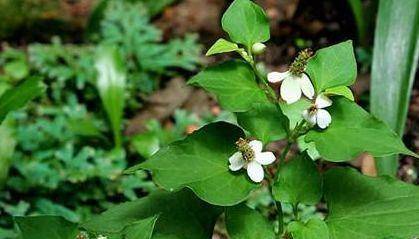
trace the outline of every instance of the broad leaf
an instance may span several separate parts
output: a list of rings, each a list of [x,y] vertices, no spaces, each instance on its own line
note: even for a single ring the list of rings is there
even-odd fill
[[[121,204],[112,208],[98,216],[83,224],[82,227],[90,232],[99,233],[105,235],[111,235],[123,231],[133,233],[135,229],[132,226],[136,224],[139,220],[150,219],[156,215],[159,215],[154,227],[152,239],[182,239],[186,238],[195,239],[206,239],[211,236],[215,222],[221,212],[220,208],[214,207],[200,200],[189,190],[186,189],[175,193],[171,193],[163,191],[157,191],[152,193],[148,196],[136,201]]]
[[[241,112],[249,110],[254,103],[267,103],[268,100],[263,90],[258,85],[256,81],[255,76],[250,66],[244,62],[240,61],[229,61],[215,66],[209,67],[192,78],[188,83],[199,86],[203,88],[216,96],[221,106],[227,110],[234,112]]]
[[[317,93],[323,92],[326,89],[339,86],[351,86],[355,81],[357,73],[357,67],[352,44],[352,41],[346,41],[341,43],[318,50],[314,57],[309,60],[306,70],[315,87]]]
[[[288,226],[288,230],[291,234],[293,239],[326,239],[330,238],[329,233],[328,227],[324,221],[318,218],[313,218],[308,221],[309,222],[304,223],[295,221],[291,222]]]
[[[415,0],[407,0],[403,1],[391,0],[379,1],[379,6],[375,33],[371,80],[371,95],[370,99],[371,113],[385,122],[399,135],[403,135],[409,106],[412,86],[415,80],[415,74],[417,67],[419,55],[419,1]],[[378,173],[395,176],[399,165],[397,156],[378,159],[376,161]],[[391,50],[382,50],[384,49],[393,49]]]
[[[157,152],[148,160],[137,167],[152,170],[154,181],[165,189],[170,191],[177,190],[184,187],[189,187],[202,199],[212,204],[228,206],[237,204],[246,199],[251,190],[257,187],[257,184],[251,182],[248,178],[246,173],[242,171],[238,172],[231,172],[228,167],[228,160],[231,155],[237,151],[235,143],[240,137],[245,137],[243,131],[236,126],[225,122],[219,122],[206,125],[183,140],[173,143]]]
[[[316,129],[309,132],[305,138],[306,142],[314,142],[317,149],[320,154],[325,160],[338,162],[351,160],[364,152],[368,152],[375,157],[379,157],[397,154],[401,153],[414,156],[417,156],[405,147],[399,136],[390,129],[386,124],[370,115],[355,103],[345,98],[339,97],[333,99],[333,105],[328,110],[332,117],[332,124],[325,130]]]
[[[337,168],[327,172],[325,176],[325,196],[329,210],[329,214],[327,222],[332,239],[342,239],[365,238],[372,239],[395,238],[413,238],[419,235],[419,188],[388,177],[373,178],[373,177],[364,176],[352,169]]]
[[[226,208],[226,225],[228,233],[231,239],[253,239],[257,238],[270,239],[276,239],[275,234],[273,226],[269,221],[258,212],[249,208],[245,204],[241,204],[236,206]]]
[[[125,100],[124,99],[126,80],[125,71],[124,73],[122,59],[115,47],[106,46],[99,48],[95,65],[98,73],[97,86],[101,99],[111,124],[114,136],[115,143],[116,147],[121,145],[121,127],[124,105]]]
[[[305,153],[303,153],[280,167],[278,173],[278,180],[273,187],[273,193],[275,200],[293,204],[301,203],[306,204],[313,205],[320,201],[322,194],[322,184],[321,177],[313,160]]]
[[[289,127],[289,120],[275,105],[271,104],[255,104],[248,112],[237,113],[237,120],[240,126],[241,126],[248,131],[259,140],[266,144],[270,142],[282,139],[286,137]]]
[[[214,55],[215,54],[231,52],[238,50],[239,50],[239,48],[237,44],[231,42],[221,38],[222,39],[217,40],[209,50],[207,51],[206,56]]]
[[[42,83],[41,79],[36,77],[32,77],[15,87],[8,90],[1,95],[0,100],[0,124],[3,120],[10,111],[16,110],[22,107],[29,101],[43,93],[45,89],[45,85]]]
[[[342,96],[352,101],[354,101],[354,96],[350,88],[346,86],[336,86],[338,87],[329,88],[324,91],[327,95],[333,95]]]
[[[268,41],[270,37],[269,23],[267,18],[262,8],[261,8],[250,0],[235,0],[230,6],[224,14],[222,18],[222,27],[229,35],[231,40],[237,43],[241,43],[249,48],[255,43]]]
[[[59,216],[32,216],[30,217],[15,217],[14,219],[20,232],[20,239],[72,239],[76,238],[78,233],[77,224],[72,223]]]

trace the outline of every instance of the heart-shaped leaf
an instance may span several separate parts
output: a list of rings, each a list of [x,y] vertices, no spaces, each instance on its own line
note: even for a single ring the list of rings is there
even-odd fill
[[[137,168],[147,169],[152,171],[154,181],[165,189],[170,191],[177,190],[184,187],[189,187],[202,199],[212,204],[225,206],[234,205],[246,199],[251,190],[257,187],[257,184],[251,182],[244,172],[230,172],[228,165],[228,158],[237,151],[235,143],[240,137],[245,137],[244,132],[237,126],[224,122],[215,122],[207,125],[190,135],[185,139],[171,144],[167,147],[163,148],[155,154],[147,161],[137,166]]]
[[[263,90],[258,85],[255,79],[255,76],[250,66],[242,61],[229,61],[218,65],[207,68],[191,79],[188,83],[199,86],[216,96],[221,106],[227,110],[234,112],[242,112],[251,109],[254,103],[267,103],[269,102]]]
[[[109,235],[119,234],[123,232],[127,235],[134,235],[139,228],[132,227],[142,221],[145,225],[152,225],[153,219],[158,214],[158,219],[154,226],[153,239],[182,239],[186,238],[195,239],[208,239],[212,234],[214,225],[217,218],[221,213],[222,209],[208,204],[199,199],[189,190],[186,189],[175,193],[171,193],[163,191],[158,191],[154,192],[148,196],[138,200],[121,204],[110,209],[81,225],[85,229],[90,232],[98,234]],[[146,227],[149,229],[153,227]]]
[[[418,156],[406,148],[398,135],[391,130],[386,124],[372,116],[355,103],[343,97],[338,97],[333,99],[333,105],[327,109],[330,113],[332,117],[332,123],[327,129],[323,130],[318,129],[310,131],[305,138],[305,142],[314,142],[316,148],[320,154],[325,160],[337,162],[346,161],[353,159],[362,153],[367,152],[376,157],[380,157],[392,155],[401,153],[414,156]]]
[[[364,176],[352,169],[337,168],[327,172],[325,176],[325,183],[324,188],[326,201],[328,205],[329,213],[327,219],[327,223],[332,239],[338,239],[368,238],[372,239],[395,238],[413,238],[419,234],[419,188],[388,177],[382,177],[376,178]]]
[[[318,50],[314,56],[308,62],[306,70],[315,87],[317,94],[329,88],[340,86],[351,86],[355,81],[357,73],[357,67],[352,44],[352,41],[346,41],[341,43]]]
[[[273,193],[276,200],[282,202],[294,204],[301,203],[312,205],[318,203],[322,196],[322,184],[321,177],[313,160],[305,153],[303,153],[280,167],[278,173],[278,180],[273,187]]]
[[[230,6],[224,14],[222,18],[222,27],[229,35],[231,40],[237,43],[241,43],[249,48],[255,43],[269,41],[270,35],[269,22],[262,8],[261,8],[250,0],[235,0]]]

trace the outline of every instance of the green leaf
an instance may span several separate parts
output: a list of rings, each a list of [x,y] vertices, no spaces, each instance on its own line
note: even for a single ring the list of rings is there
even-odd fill
[[[126,226],[131,226],[141,220],[159,215],[158,219],[154,226],[153,239],[182,239],[186,238],[195,239],[208,239],[212,234],[214,225],[217,218],[222,211],[221,208],[214,207],[200,200],[189,190],[186,189],[175,193],[171,193],[163,191],[157,191],[152,193],[148,196],[136,201],[121,204],[112,208],[81,225],[84,228],[89,231],[106,235],[111,235],[115,233],[119,233],[123,230],[132,232],[133,229]]]
[[[72,239],[76,238],[78,232],[77,228],[77,224],[72,223],[59,216],[33,216],[29,217],[15,217],[14,219],[20,232],[20,239]]]
[[[249,48],[255,43],[269,41],[270,35],[269,22],[262,8],[257,5],[251,1],[247,0],[235,0],[230,6],[224,14],[222,18],[222,27],[229,35],[231,40],[237,43],[241,43]]]
[[[343,97],[337,97],[333,99],[333,105],[328,110],[332,117],[332,123],[327,129],[323,130],[318,129],[312,130],[305,137],[306,142],[314,142],[317,149],[320,154],[325,160],[337,162],[346,161],[350,160],[358,156],[362,153],[367,152],[376,157],[382,157],[401,153],[408,155],[417,156],[405,147],[399,136],[390,129],[386,124],[372,116],[365,111],[355,103]]]
[[[321,93],[326,89],[339,86],[351,86],[355,81],[357,73],[357,67],[351,40],[318,50],[314,56],[308,62],[306,70],[315,87],[317,93]]]
[[[270,239],[276,239],[274,229],[272,224],[268,221],[258,212],[249,208],[245,204],[241,204],[236,206],[226,208],[226,225],[228,233],[231,239],[253,239],[257,238]]]
[[[212,204],[227,206],[234,205],[246,199],[249,193],[258,186],[250,181],[245,172],[231,172],[228,167],[228,159],[236,150],[235,142],[241,137],[245,137],[243,131],[236,126],[225,122],[217,122],[206,125],[183,140],[175,142],[160,150],[145,162],[136,167],[151,170],[153,174],[153,178],[156,183],[165,189],[171,191],[186,187],[190,188],[202,199]]]
[[[258,85],[256,81],[255,76],[250,66],[244,62],[240,61],[229,61],[215,66],[209,67],[192,78],[188,83],[199,86],[216,96],[221,106],[227,110],[234,112],[241,112],[249,110],[254,103],[267,103],[269,102],[263,90]]]
[[[5,74],[11,77],[16,80],[20,80],[23,79],[28,76],[29,72],[29,68],[27,64],[24,60],[15,60],[8,63],[4,66],[4,70]]]
[[[399,1],[395,0],[379,1],[377,24],[375,34],[371,80],[371,95],[370,99],[371,113],[385,122],[399,135],[403,135],[408,111],[412,86],[415,80],[415,74],[417,67],[419,55],[419,13],[419,2],[416,0]],[[378,173],[395,176],[399,165],[397,157],[387,157],[376,160]],[[382,50],[384,49],[393,49],[391,50]]]
[[[311,104],[310,100],[302,99],[292,104],[288,104],[284,102],[280,102],[280,106],[284,115],[286,115],[289,120],[289,126],[291,130],[295,128],[298,123],[302,120],[303,120],[302,113],[304,110],[309,108]]]
[[[29,101],[43,93],[45,89],[45,85],[42,83],[41,78],[33,77],[26,80],[17,86],[6,91],[0,98],[0,124],[3,120],[10,111],[16,110],[22,107]]]
[[[17,142],[15,135],[15,132],[12,121],[8,119],[4,121],[4,122],[0,124],[0,189],[2,189],[7,179],[9,170],[12,162],[12,158],[14,153]]]
[[[103,46],[98,49],[98,53],[95,65],[98,73],[97,86],[101,99],[109,119],[110,120],[116,147],[121,146],[121,127],[125,100],[124,99],[126,80],[126,76],[123,67],[123,61],[116,48],[109,46]]]
[[[280,167],[278,173],[279,177],[277,183],[276,181],[273,187],[273,193],[275,200],[282,202],[294,204],[302,203],[312,205],[316,204],[322,198],[322,184],[321,177],[313,160],[305,153],[304,153],[294,158]]]
[[[363,5],[361,0],[347,0],[351,8],[356,24],[358,35],[358,41],[364,45],[366,44],[368,39],[366,38],[368,34],[367,29],[368,22],[367,21],[368,19],[364,16],[364,12]]]
[[[326,239],[330,238],[329,233],[328,227],[324,221],[318,218],[313,218],[308,221],[309,222],[304,223],[295,221],[291,222],[288,226],[288,230],[291,234],[293,239]]]
[[[126,228],[125,228],[123,233],[124,239],[151,239],[154,229],[156,223],[158,218],[158,216],[153,216],[155,217],[151,217],[137,221],[132,224]]]
[[[338,87],[329,88],[324,91],[327,95],[342,96],[352,101],[354,101],[354,96],[350,88],[345,86],[336,86]]]
[[[214,55],[215,54],[231,52],[238,50],[239,50],[239,48],[237,44],[231,42],[221,38],[222,39],[217,40],[209,50],[207,51],[206,56]]]
[[[325,176],[325,196],[329,210],[329,214],[327,221],[331,237],[335,239],[349,239],[358,238],[379,239],[396,237],[397,238],[413,238],[419,235],[419,190],[417,186],[410,185],[388,177],[382,177],[376,178],[364,176],[352,169],[339,168],[330,170]]]
[[[266,144],[270,142],[282,139],[286,137],[289,127],[289,122],[287,117],[273,104],[254,104],[252,108],[246,112],[237,113],[237,120],[240,126],[241,126],[248,131],[259,140]]]

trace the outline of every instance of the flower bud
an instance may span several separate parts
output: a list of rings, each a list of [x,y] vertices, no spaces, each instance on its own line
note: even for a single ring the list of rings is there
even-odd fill
[[[257,55],[261,54],[265,51],[266,47],[266,45],[262,43],[255,43],[254,45],[253,43],[252,49],[252,53],[253,53]]]

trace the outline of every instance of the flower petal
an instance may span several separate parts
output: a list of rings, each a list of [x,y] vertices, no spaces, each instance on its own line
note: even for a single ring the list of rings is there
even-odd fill
[[[258,183],[262,181],[264,177],[264,172],[263,168],[259,163],[255,161],[251,161],[247,166],[247,171],[248,175],[252,181],[256,182]]]
[[[263,143],[261,141],[255,140],[253,140],[249,142],[249,146],[253,149],[254,153],[257,154],[261,152],[262,152],[263,147]]]
[[[299,84],[302,91],[305,96],[310,99],[313,99],[315,92],[314,93],[314,88],[309,78],[306,74],[303,73],[298,79]]]
[[[240,152],[235,152],[229,159],[229,164],[230,162],[229,169],[232,171],[237,171],[244,167],[245,163],[245,161],[242,156],[242,153]]]
[[[304,110],[302,115],[303,117],[309,124],[314,125],[315,125],[317,121],[316,119],[316,115],[312,113],[308,110],[306,110],[308,109]]]
[[[331,116],[328,111],[327,111],[323,109],[318,109],[316,113],[317,123],[318,126],[323,129],[327,128],[331,122]]]
[[[274,162],[276,159],[275,155],[271,152],[262,152],[255,155],[255,161],[262,165],[268,165]]]
[[[289,104],[293,103],[297,101],[301,98],[301,94],[302,94],[299,82],[298,81],[295,77],[287,77],[283,82],[281,86],[280,91],[281,98],[287,102]]]
[[[269,82],[274,83],[280,82],[286,78],[290,75],[289,71],[285,71],[287,72],[272,72],[268,73],[267,78]]]
[[[316,108],[320,108],[319,109],[328,107],[332,105],[332,100],[328,97],[323,94],[321,94],[317,96],[315,102]]]

